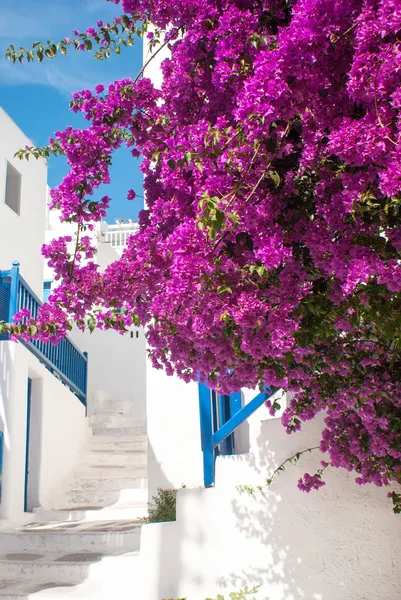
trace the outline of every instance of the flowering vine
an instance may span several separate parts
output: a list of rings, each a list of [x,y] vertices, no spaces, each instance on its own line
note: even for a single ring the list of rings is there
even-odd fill
[[[154,53],[166,48],[168,56],[162,63],[163,85],[158,90],[143,72],[134,80],[126,79],[73,94],[70,110],[84,114],[89,127],[56,132],[46,148],[25,148],[19,157],[65,154],[71,171],[51,194],[51,207],[60,210],[63,219],[76,223],[79,230],[73,254],[66,240],[55,240],[43,250],[61,281],[34,323],[25,317],[19,325],[2,325],[18,335],[36,335],[49,340],[64,335],[74,320],[80,328],[114,328],[122,331],[133,322],[145,326],[153,365],[188,381],[200,378],[222,393],[267,383],[293,393],[282,422],[290,434],[300,429],[303,422],[325,413],[320,447],[332,466],[355,472],[357,484],[394,485],[401,483],[401,145],[401,6],[398,0],[262,0],[122,0],[124,15],[109,26],[102,23],[58,44],[8,51],[10,60],[50,58],[70,47],[88,51],[96,46],[99,59],[133,41],[133,32],[144,34]],[[136,158],[141,155],[147,206],[139,215],[140,231],[130,238],[123,256],[100,274],[85,229],[104,217],[110,198],[94,202],[93,192],[108,181],[113,153],[124,144]],[[298,486],[307,491],[322,485],[321,473],[301,479]],[[400,506],[401,496],[395,491],[390,493],[395,509]],[[135,190],[128,190],[128,198],[135,199]]]

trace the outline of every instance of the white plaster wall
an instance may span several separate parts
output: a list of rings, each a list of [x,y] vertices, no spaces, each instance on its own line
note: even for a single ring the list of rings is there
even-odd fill
[[[85,408],[74,394],[46,369],[25,347],[18,343],[2,341],[0,347],[0,426],[4,433],[3,472],[3,485],[0,515],[13,521],[18,521],[24,518],[24,492],[26,445],[27,403],[27,380],[29,376],[33,380],[31,412],[30,451],[30,474],[28,499],[32,507],[39,505],[49,505],[62,481],[67,477],[74,467],[90,432],[85,412]]]
[[[160,89],[162,85],[163,77],[160,66],[162,61],[170,55],[170,52],[166,45],[156,54],[160,46],[156,45],[151,51],[149,44],[144,37],[143,42],[143,64],[146,65],[144,72],[144,76],[151,79],[156,88]],[[148,31],[155,31],[151,27]]]
[[[319,439],[319,422],[308,423],[301,434],[288,436],[278,419],[269,419],[254,427],[251,439],[252,453],[231,457],[222,457],[217,460],[216,487],[207,489],[184,489],[177,493],[177,523],[145,525],[142,530],[141,558],[146,592],[143,600],[185,597],[192,600],[203,600],[207,597],[215,598],[218,593],[226,594],[245,585],[263,584],[255,598],[259,600],[399,600],[401,585],[399,558],[401,550],[401,519],[393,513],[385,490],[373,486],[359,487],[354,483],[352,475],[335,469],[327,470],[326,485],[321,491],[305,494],[297,490],[297,480],[306,471],[314,473],[322,457],[318,454],[306,454],[298,465],[290,466],[276,478],[265,495],[240,494],[235,487],[242,484],[260,485],[284,459],[295,452],[316,444]]]
[[[198,389],[197,383],[187,384],[175,376],[167,377],[163,371],[152,368],[151,362],[147,358],[146,365],[146,399],[148,446],[148,469],[149,495],[150,499],[156,492],[158,487],[163,488],[180,488],[184,483],[186,486],[203,485],[203,468],[201,448],[199,416]]]
[[[169,377],[162,371],[153,369],[150,360],[146,359],[146,401],[148,444],[148,470],[149,494],[150,498],[157,492],[157,488],[178,488],[182,485],[192,486],[203,484],[203,472],[200,434],[198,388],[197,383],[187,384],[175,376]],[[150,78],[156,87],[160,88],[162,83],[162,73],[159,65],[171,53],[166,46],[147,65],[143,75]],[[144,65],[151,58],[152,52],[144,39],[143,50],[143,59]],[[157,45],[152,54],[159,49]]]
[[[45,215],[47,196],[47,166],[44,160],[21,161],[13,156],[16,151],[32,143],[22,132],[0,106],[0,222],[1,226],[0,247],[0,270],[6,270],[10,268],[13,261],[18,260],[21,264],[21,273],[35,293],[42,299],[43,275],[43,260],[41,256],[41,249],[45,235]],[[17,214],[5,204],[6,164],[7,160],[22,174],[21,203],[21,215]]]
[[[145,372],[146,368],[145,347],[145,336],[142,328],[131,327],[132,337],[130,333],[123,335],[111,330],[106,331],[96,330],[91,334],[87,332],[73,331],[71,337],[79,347],[88,352],[88,413],[92,414],[94,402],[99,395],[99,392],[113,398],[126,399],[133,399],[135,407],[132,413],[132,421],[145,421],[146,415],[146,385]]]
[[[175,376],[168,377],[163,371],[152,368],[151,362],[147,358],[146,373],[146,403],[148,442],[148,474],[150,499],[156,492],[158,487],[179,489],[182,485],[190,487],[203,485],[203,457],[201,449],[198,387],[196,383],[187,384]],[[236,454],[242,454],[249,451],[260,427],[261,421],[271,418],[263,405],[234,432]],[[260,391],[244,389],[242,395],[243,406],[253,399]],[[286,398],[281,392],[277,392],[276,397],[285,406]]]
[[[110,330],[106,331],[95,330],[92,334],[74,329],[71,333],[71,337],[78,347],[84,351],[88,352],[88,414],[93,413],[96,398],[106,396],[123,399],[133,399],[135,406],[132,416],[133,421],[144,421],[146,417],[146,406],[145,389],[146,385],[145,370],[145,338],[143,328],[131,327],[129,333],[122,335],[115,331]],[[101,232],[104,228],[104,223],[98,223],[95,230],[86,234],[93,237],[97,250],[95,261],[99,264],[101,272],[111,263],[119,258],[118,254],[109,243],[102,242]],[[60,223],[58,211],[48,211],[46,241],[66,235],[74,235],[75,227],[67,223]],[[45,279],[52,280],[54,275],[53,270],[45,265]],[[54,281],[54,287],[59,284]]]

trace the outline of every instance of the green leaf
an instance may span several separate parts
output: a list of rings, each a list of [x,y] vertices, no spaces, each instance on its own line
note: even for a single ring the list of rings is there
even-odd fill
[[[38,330],[36,326],[32,324],[28,328],[28,332],[30,336],[34,336],[37,332]]]
[[[217,293],[220,294],[227,292],[228,293],[232,294],[232,290],[230,286],[219,286],[217,289]]]
[[[281,180],[279,174],[276,172],[278,171],[270,170],[268,173],[269,176],[274,183],[277,188],[280,184]]]
[[[170,169],[175,170],[176,166],[175,161],[174,159],[169,159],[167,162],[167,163],[170,168]]]

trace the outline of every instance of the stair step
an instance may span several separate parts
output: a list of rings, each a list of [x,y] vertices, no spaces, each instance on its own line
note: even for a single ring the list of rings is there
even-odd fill
[[[96,426],[92,428],[92,436],[106,436],[119,438],[120,437],[127,436],[146,435],[146,427],[138,426],[109,427],[100,427]]]
[[[0,556],[0,581],[18,581],[22,577],[28,577],[35,580],[41,579],[49,581],[57,581],[63,584],[72,585],[78,585],[86,575],[88,568],[88,562],[94,562],[101,559],[104,554],[92,553],[83,553],[74,555],[72,554],[57,554],[53,557],[44,557],[37,548],[37,551],[32,553],[26,552],[8,553]]]
[[[58,503],[58,507],[77,507],[88,506],[105,508],[116,504],[120,505],[124,502],[137,501],[139,497],[142,501],[144,497],[146,497],[145,502],[147,501],[147,487],[139,488],[133,488],[121,490],[105,490],[101,489],[89,490],[69,490],[63,495],[64,503]]]
[[[91,479],[112,480],[124,478],[129,478],[146,477],[147,475],[146,460],[141,463],[115,464],[82,464],[78,470],[74,474],[74,480],[85,479]]]
[[[138,406],[139,402],[137,399],[128,399],[102,398],[96,398],[90,403],[91,413],[108,412],[118,411],[123,412],[133,410]]]
[[[45,556],[41,559],[30,562],[28,556],[23,567],[23,573],[18,574],[18,569],[11,567],[14,579],[10,576],[5,580],[0,580],[0,600],[20,600],[28,598],[39,600],[59,600],[63,597],[78,600],[132,600],[133,589],[138,591],[138,579],[140,578],[141,568],[138,551],[130,551],[122,555],[106,556],[92,552],[87,553],[81,552],[69,555],[54,556]]]
[[[89,417],[89,423],[92,428],[101,427],[113,428],[130,427],[136,427],[142,430],[146,430],[144,425],[135,421],[133,417],[119,413],[97,413]]]
[[[123,504],[105,508],[101,507],[83,507],[59,509],[50,509],[48,510],[38,509],[35,513],[37,520],[43,521],[62,522],[68,522],[105,520],[139,520],[147,515],[147,502],[139,502],[135,503]]]
[[[2,531],[0,538],[0,553],[38,552],[38,548],[43,548],[52,553],[58,552],[67,554],[74,553],[92,552],[113,555],[130,551],[139,550],[140,542],[141,523],[134,521],[103,521],[83,522],[79,521],[74,523],[61,523],[57,522],[31,523],[22,530]]]
[[[123,435],[116,438],[107,434],[105,435],[98,435],[90,437],[88,441],[88,448],[91,449],[95,448],[98,449],[103,449],[109,451],[116,450],[127,450],[146,449],[147,443],[147,434],[140,434],[124,436]]]
[[[128,467],[141,466],[146,466],[147,462],[147,453],[143,451],[137,451],[137,450],[125,452],[120,452],[94,451],[90,450],[84,455],[80,465],[84,470],[90,467],[94,469],[99,469],[103,466],[106,468],[118,468],[123,469]]]
[[[130,476],[108,478],[96,476],[88,477],[82,477],[78,478],[72,482],[71,487],[75,490],[96,490],[100,489],[107,490],[118,490],[134,488],[143,488],[147,486],[147,470],[138,467],[134,475]]]

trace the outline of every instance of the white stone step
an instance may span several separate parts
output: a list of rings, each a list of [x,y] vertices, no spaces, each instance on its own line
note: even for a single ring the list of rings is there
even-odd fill
[[[0,553],[38,552],[38,548],[43,548],[49,553],[63,553],[67,554],[81,552],[92,552],[112,555],[130,551],[139,550],[141,525],[138,521],[94,521],[89,523],[85,522],[67,523],[52,522],[32,523],[20,530],[3,531],[0,536]]]
[[[100,468],[103,466],[109,468],[122,468],[128,466],[140,465],[145,466],[147,463],[147,453],[141,450],[119,451],[94,450],[89,449],[83,455],[80,464],[83,468],[90,466],[94,468]]]
[[[46,570],[39,567],[42,573],[35,573],[35,569],[28,568],[32,575],[19,576],[17,580],[6,580],[0,583],[0,600],[20,600],[24,598],[35,600],[59,600],[64,598],[80,600],[133,600],[133,589],[138,594],[138,598],[142,597],[141,588],[141,565],[138,551],[131,551],[122,555],[101,557],[93,553],[89,555],[82,553],[71,555],[71,558],[76,558],[75,562],[65,562],[65,568],[61,566],[64,559],[68,559],[68,556],[61,557],[62,561],[53,563],[46,557],[40,560],[49,562]]]
[[[101,489],[106,490],[118,490],[136,488],[145,488],[147,485],[147,469],[141,469],[137,467],[134,475],[126,477],[118,477],[108,478],[92,476],[93,477],[80,478],[73,481],[71,485],[72,489],[77,490],[97,490]]]
[[[37,548],[35,552],[11,552],[0,555],[0,581],[17,581],[25,577],[36,580],[41,579],[49,581],[57,581],[64,584],[76,585],[82,581],[87,574],[88,568],[88,562],[99,560],[103,555],[98,553],[64,554],[57,553],[53,555],[44,556],[41,552],[41,548]]]
[[[110,507],[94,509],[89,507],[87,510],[83,507],[74,509],[69,508],[61,509],[52,509],[46,510],[40,509],[36,509],[35,513],[36,519],[42,521],[61,522],[68,523],[66,522],[88,521],[88,522],[100,520],[106,521],[109,520],[139,520],[146,516],[148,510],[146,501],[137,503],[121,504],[114,505]]]
[[[106,490],[102,489],[90,490],[76,490],[70,489],[64,494],[62,499],[58,502],[57,507],[64,508],[72,508],[85,507],[85,509],[92,508],[103,508],[122,503],[131,501],[135,502],[139,498],[143,499],[145,494],[147,502],[147,487],[139,488],[133,488],[121,490]]]
[[[147,447],[147,436],[142,434],[132,436],[123,436],[116,438],[110,437],[109,435],[103,436],[98,435],[90,437],[88,441],[87,449],[98,452],[118,452],[122,451],[126,452],[139,451],[139,450],[146,451]]]
[[[146,461],[141,464],[134,464],[130,463],[126,464],[111,464],[90,464],[90,463],[81,465],[78,470],[75,471],[74,476],[74,481],[82,478],[85,479],[90,479],[113,480],[123,478],[128,478],[147,477]]]
[[[126,414],[135,409],[138,405],[139,401],[135,399],[119,399],[107,397],[103,398],[98,397],[98,398],[93,399],[90,403],[91,414],[95,413],[104,412],[110,412],[114,411],[121,412]]]
[[[100,436],[104,436],[119,438],[123,437],[124,438],[133,436],[144,435],[146,434],[146,427],[142,426],[134,426],[114,427],[110,427],[104,426],[100,427],[96,426],[97,427],[92,427],[92,437]]]
[[[97,413],[89,417],[89,423],[92,428],[98,428],[105,427],[110,428],[133,427],[137,427],[146,432],[146,429],[143,423],[137,422],[133,417],[119,413]]]

